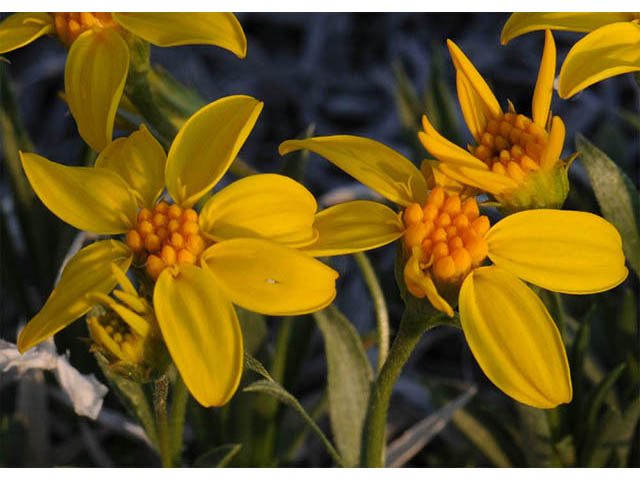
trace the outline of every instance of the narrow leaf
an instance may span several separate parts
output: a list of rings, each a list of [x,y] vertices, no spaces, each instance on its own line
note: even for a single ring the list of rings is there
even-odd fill
[[[618,457],[621,461],[622,467],[627,462],[633,436],[638,427],[638,422],[640,418],[640,398],[636,398],[627,408],[621,416],[618,412],[609,411],[603,422],[604,427],[598,436],[598,445],[587,464],[590,467],[601,467],[605,466],[607,461],[610,457],[612,449],[615,449]]]
[[[456,427],[467,436],[467,437],[496,467],[512,467],[511,461],[502,449],[497,441],[489,430],[464,409],[459,409],[453,416],[453,421]]]
[[[455,412],[467,404],[477,391],[476,387],[472,386],[465,392],[441,408],[437,411],[414,425],[407,430],[388,447],[386,458],[386,465],[389,467],[401,467],[423,449],[428,442],[447,426]]]
[[[639,194],[628,177],[607,155],[592,144],[583,135],[577,134],[576,141],[576,147],[580,152],[582,162],[588,173],[597,199],[604,217],[612,223],[618,230],[622,238],[623,250],[632,269],[640,276],[640,205],[640,198]]]
[[[340,466],[344,466],[344,462],[331,443],[311,417],[307,413],[295,397],[278,384],[274,382],[266,380],[259,380],[242,389],[246,392],[255,392],[270,395],[297,411],[309,425],[318,436],[335,462]]]
[[[587,424],[590,428],[594,428],[596,424],[597,416],[604,401],[607,395],[626,367],[626,364],[623,363],[607,374],[597,387],[595,391],[591,394],[589,404],[588,411],[586,417]]]
[[[131,416],[138,420],[144,429],[147,436],[155,446],[158,446],[158,441],[156,433],[156,425],[154,415],[142,384],[134,381],[128,380],[123,376],[113,373],[106,358],[100,352],[93,352],[99,365],[112,388],[116,393]]]
[[[348,320],[333,306],[314,314],[315,319],[324,337],[328,368],[328,384],[329,410],[332,429],[338,448],[348,467],[356,466],[359,461],[363,427],[370,395],[373,373],[358,333]]]
[[[272,383],[276,383],[267,371],[260,361],[251,356],[250,354],[245,351],[244,356],[245,368],[255,372],[262,376],[268,381]]]
[[[222,468],[227,466],[235,456],[242,448],[242,444],[224,444],[210,449],[195,460],[194,467],[198,468],[209,467],[213,467]]]

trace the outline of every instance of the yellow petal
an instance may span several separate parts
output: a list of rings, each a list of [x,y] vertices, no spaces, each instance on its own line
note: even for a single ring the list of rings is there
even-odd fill
[[[563,64],[560,72],[558,89],[560,97],[565,98],[570,97],[587,87],[604,79],[617,75],[634,71],[640,71],[640,25],[636,22],[623,22],[606,25],[592,32],[575,44],[569,52]]]
[[[572,388],[568,363],[563,343],[557,328],[542,302],[532,290],[512,274],[497,267],[482,267],[473,271],[463,282],[459,299],[460,320],[466,339],[473,354],[486,376],[503,392],[520,402],[538,408],[552,408],[562,403],[569,403],[572,398]]]
[[[336,296],[335,281],[338,276],[337,272],[306,254],[274,243],[256,239],[234,239],[215,244],[205,251],[202,258],[203,265],[210,269],[232,302],[246,309],[270,315],[291,315],[307,313],[319,310],[329,305]]]
[[[243,364],[243,347],[241,330],[234,307],[217,284],[216,280],[207,270],[191,265],[182,265],[173,269],[165,269],[158,279],[154,292],[154,307],[158,323],[164,340],[173,360],[190,392],[199,403],[206,407],[223,405],[228,402],[237,389],[242,374]]]
[[[140,129],[125,138],[119,138],[112,142],[101,152],[96,161],[95,167],[109,169],[120,175],[137,194],[139,198],[141,207],[151,207],[164,188],[164,173],[166,161],[166,155],[162,146],[151,134],[145,125],[141,125]]]
[[[420,261],[422,255],[417,246],[415,248],[404,267],[403,274],[405,284],[409,292],[417,298],[423,298],[426,296],[434,308],[445,313],[450,317],[454,316],[453,309],[449,304],[439,293],[430,275],[421,268]]]
[[[589,32],[608,24],[617,22],[632,21],[634,18],[633,13],[617,13],[601,12],[593,13],[571,12],[538,12],[534,13],[515,13],[510,16],[503,29],[501,36],[501,42],[504,46],[512,39],[523,34],[533,31],[546,29],[585,32]]]
[[[246,57],[247,43],[241,25],[233,14],[228,12],[200,12],[196,13],[156,12],[151,13],[133,12],[131,13],[112,13],[114,20],[129,31],[155,45],[164,47],[193,44],[206,44],[218,46],[227,49],[240,58]]]
[[[595,293],[611,289],[621,283],[628,276],[621,244],[621,238],[614,226],[599,216],[584,212],[537,209],[515,213],[497,222],[488,232],[486,238],[489,249],[489,258],[497,265],[511,272],[526,281],[547,289],[564,293],[581,294]]]
[[[90,335],[93,341],[100,345],[111,354],[120,360],[124,360],[126,357],[119,345],[106,331],[104,327],[99,322],[98,317],[87,317],[87,325],[89,329]]]
[[[540,162],[543,169],[548,169],[556,163],[560,157],[564,145],[565,135],[565,127],[563,122],[560,117],[556,116],[552,119],[551,129],[547,143],[541,157]]]
[[[65,90],[66,100],[78,127],[79,132],[85,142],[99,153],[111,141],[116,111],[124,88],[129,66],[129,50],[126,43],[114,29],[88,30],[78,37],[73,43],[69,52],[65,69]]]
[[[422,118],[422,124],[425,132],[418,132],[419,139],[427,151],[436,158],[442,162],[446,162],[463,165],[480,169],[488,170],[487,165],[479,159],[475,157],[467,151],[440,135],[430,122],[425,114]]]
[[[518,184],[511,178],[488,170],[475,168],[464,165],[458,165],[450,163],[441,162],[439,168],[443,174],[460,183],[471,186],[495,195],[499,195],[517,188]]]
[[[485,130],[488,122],[487,116],[483,110],[483,104],[477,96],[471,84],[467,78],[462,72],[458,72],[456,76],[456,84],[459,102],[466,123],[476,141],[479,142],[482,134]]]
[[[432,189],[440,185],[449,194],[459,195],[463,197],[468,196],[466,191],[471,188],[446,175],[442,172],[439,161],[435,160],[424,160],[421,164],[421,171],[427,182],[428,188]]]
[[[137,204],[134,196],[122,178],[109,170],[84,167],[71,167],[58,164],[38,155],[30,153],[20,153],[24,171],[35,192],[48,209],[64,221],[78,229],[100,234],[121,234],[135,226],[137,211]]]
[[[222,98],[207,105],[190,117],[180,130],[172,143],[168,156],[165,173],[165,182],[170,195],[178,203],[186,207],[191,207],[209,190],[213,187],[228,169],[251,131],[263,107],[263,103],[249,96],[237,95]]]
[[[273,174],[263,174],[250,176],[234,182],[211,197],[204,206],[200,215],[200,229],[217,242],[234,238],[263,238],[294,247],[309,244],[318,236],[313,227],[314,216],[317,209],[317,203],[312,194],[301,184],[285,176]]]
[[[457,72],[465,76],[469,83],[470,88],[478,104],[482,105],[482,109],[485,115],[489,118],[493,118],[501,116],[503,112],[495,96],[485,81],[470,61],[455,43],[448,39],[447,44],[452,59]]]
[[[307,149],[321,155],[354,178],[390,200],[402,206],[406,206],[414,202],[425,204],[427,191],[426,184],[419,170],[406,158],[397,152],[379,142],[367,138],[347,135],[318,137],[301,140],[289,140],[282,143],[279,148],[279,153],[283,155],[301,149]]]
[[[532,113],[534,122],[540,127],[545,128],[551,103],[555,75],[556,59],[556,49],[554,39],[550,30],[546,30],[545,35],[545,43],[542,57],[532,102]]]
[[[15,50],[32,42],[43,35],[55,32],[55,27],[53,23],[53,18],[47,13],[15,13],[4,19],[0,24],[0,54]]]
[[[113,240],[102,240],[94,243],[78,251],[67,263],[57,285],[40,311],[25,327],[18,340],[18,347],[21,353],[56,333],[84,314],[91,308],[92,304],[86,297],[87,293],[96,292],[109,293],[115,286],[117,281],[111,270],[111,264],[116,263],[123,271],[128,269],[132,260],[132,254],[128,247],[121,242]]]
[[[318,240],[302,249],[307,253],[314,256],[327,256],[347,254],[377,248],[392,242],[399,238],[404,233],[404,226],[398,214],[388,207],[378,202],[366,201],[352,201],[336,205],[319,212],[316,216],[314,226],[318,232]]]

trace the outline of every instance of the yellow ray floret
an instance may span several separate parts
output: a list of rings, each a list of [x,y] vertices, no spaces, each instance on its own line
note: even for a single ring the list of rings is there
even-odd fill
[[[539,12],[537,13],[514,13],[504,26],[501,39],[503,44],[522,34],[542,29],[588,32],[588,34],[574,45],[569,52],[562,66],[559,77],[558,91],[561,98],[568,98],[593,84],[616,75],[640,70],[640,13],[626,12],[615,13],[603,12],[593,13],[571,12]]]

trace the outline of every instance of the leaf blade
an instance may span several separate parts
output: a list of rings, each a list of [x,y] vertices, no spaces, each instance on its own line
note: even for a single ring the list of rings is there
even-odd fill
[[[373,380],[373,373],[358,334],[349,321],[333,306],[314,314],[315,320],[324,337],[328,368],[328,381],[329,413],[332,429],[337,446],[348,466],[356,466],[359,460],[362,441],[362,433]]]
[[[589,176],[599,205],[602,211],[603,216],[617,228],[622,238],[624,253],[633,270],[640,276],[640,221],[638,217],[640,210],[640,195],[627,175],[603,152],[596,147],[580,134],[576,135],[576,147],[580,152],[582,162],[586,169]]]

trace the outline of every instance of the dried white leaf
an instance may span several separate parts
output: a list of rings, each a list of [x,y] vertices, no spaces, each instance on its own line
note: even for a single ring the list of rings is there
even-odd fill
[[[62,389],[70,400],[76,414],[96,420],[102,407],[104,397],[108,391],[107,387],[99,382],[93,374],[83,375],[69,363],[66,355],[58,355],[52,338],[20,354],[15,344],[0,339],[0,371],[5,372],[14,369],[19,377],[31,369],[52,370]]]

